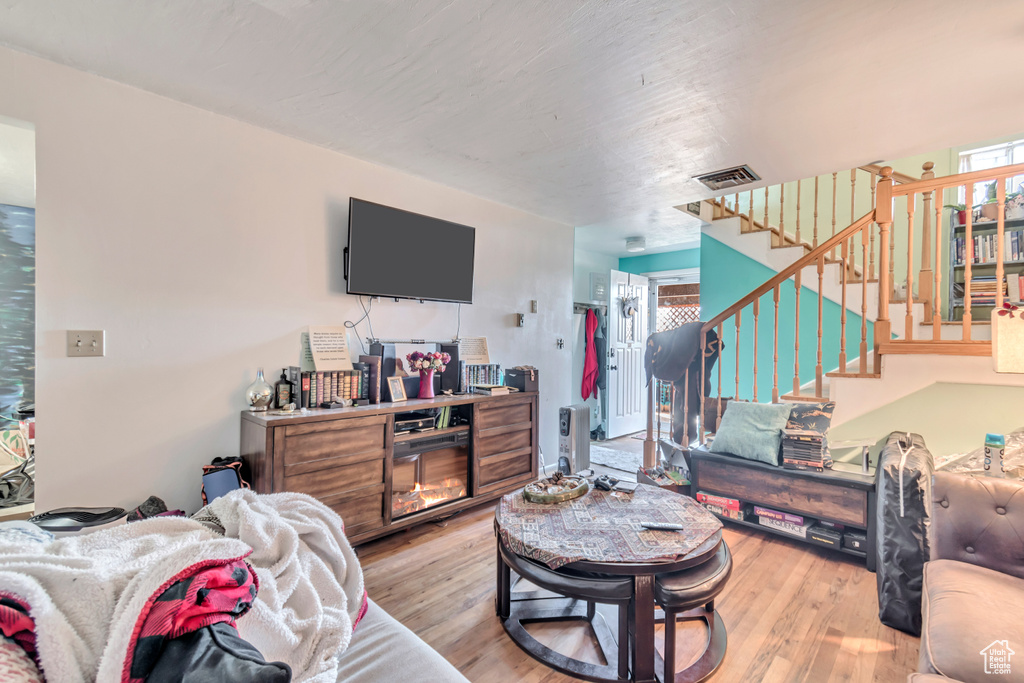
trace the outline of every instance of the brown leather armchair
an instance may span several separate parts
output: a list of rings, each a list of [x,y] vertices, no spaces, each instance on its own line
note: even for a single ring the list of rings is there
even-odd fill
[[[1024,682],[1024,485],[1016,481],[939,472],[934,475],[930,533],[930,561],[925,564],[923,588],[923,620],[919,660],[919,672],[908,680],[921,683],[934,680],[984,681],[988,683]],[[935,678],[921,674],[938,674]]]

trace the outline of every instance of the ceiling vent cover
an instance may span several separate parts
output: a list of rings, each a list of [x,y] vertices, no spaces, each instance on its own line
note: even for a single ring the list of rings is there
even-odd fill
[[[747,165],[740,166],[713,172],[696,177],[696,179],[709,188],[717,191],[731,188],[751,183],[762,179]]]

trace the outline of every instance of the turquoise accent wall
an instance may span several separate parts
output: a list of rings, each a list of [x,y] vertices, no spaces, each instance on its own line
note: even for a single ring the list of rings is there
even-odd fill
[[[701,318],[708,321],[776,274],[774,270],[703,234],[700,247]],[[778,367],[780,396],[793,392],[796,296],[793,279],[780,285]],[[769,290],[759,301],[757,348],[758,367],[757,400],[763,402],[772,401],[774,350],[774,294]],[[804,285],[800,294],[799,375],[801,385],[816,378],[818,294]],[[739,350],[739,399],[751,399],[753,392],[754,319],[752,304],[741,311]],[[823,321],[822,355],[823,373],[837,369],[840,349],[840,326],[841,306],[826,299],[823,303]],[[735,317],[722,324],[724,347],[721,358],[722,396],[731,397],[736,393],[736,343]],[[847,318],[846,351],[848,361],[856,360],[860,352],[861,316],[848,309]],[[711,376],[712,395],[718,396],[718,366]],[[873,324],[868,320],[867,337],[870,346],[873,339]],[[802,278],[816,277],[814,268],[803,270]]]
[[[620,258],[618,264],[619,271],[636,274],[701,267],[701,252],[699,248]]]

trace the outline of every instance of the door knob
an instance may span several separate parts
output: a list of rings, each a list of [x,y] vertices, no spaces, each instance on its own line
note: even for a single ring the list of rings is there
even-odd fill
[[[608,368],[611,370],[617,370],[617,366],[613,365]]]

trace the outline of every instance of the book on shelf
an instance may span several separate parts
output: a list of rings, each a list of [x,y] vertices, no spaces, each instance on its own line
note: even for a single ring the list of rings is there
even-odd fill
[[[488,395],[506,395],[511,393],[511,388],[503,385],[487,384],[472,384],[471,389],[472,393]]]
[[[365,364],[367,368],[364,379],[365,379],[367,387],[365,394],[370,403],[376,404],[380,404],[380,382],[382,358],[378,355],[361,355],[358,359],[361,364]]]
[[[998,258],[998,248],[999,238],[998,233],[972,235],[970,245],[972,249],[972,264],[979,264],[994,263]],[[1014,263],[1024,261],[1024,230],[1005,230],[1003,237],[1003,259],[1005,263]],[[965,236],[953,238],[954,266],[964,266],[967,260],[967,241]]]
[[[797,525],[802,525],[805,520],[802,516],[763,507],[755,505],[753,509],[754,514],[759,517],[773,519],[777,521]]]
[[[696,495],[697,501],[703,503],[731,510],[740,510],[742,506],[741,501],[733,498],[711,494],[700,491]]]
[[[738,509],[731,509],[725,508],[709,503],[703,503],[703,506],[709,511],[718,516],[741,521],[745,521],[745,516],[743,511]]]
[[[795,537],[806,538],[808,529],[814,522],[808,519],[800,524],[791,523],[768,517],[759,516],[758,520],[760,525],[765,527],[772,528]]]

